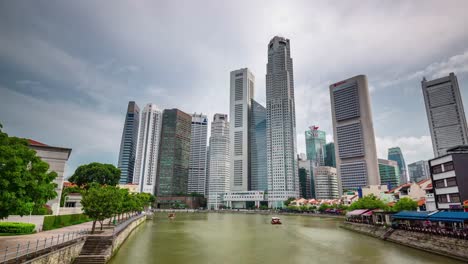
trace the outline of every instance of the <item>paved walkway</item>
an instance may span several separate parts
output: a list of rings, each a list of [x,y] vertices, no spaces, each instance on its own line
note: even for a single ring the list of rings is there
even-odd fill
[[[57,236],[74,232],[78,232],[82,230],[89,229],[89,231],[92,227],[92,222],[87,222],[81,224],[69,226],[52,230],[46,231],[41,232],[29,235],[11,236],[0,236],[0,249],[7,247],[13,247],[19,244],[27,244],[30,240],[32,244],[34,242],[38,240],[44,240],[45,238],[50,239],[53,237],[57,238]],[[97,230],[100,226],[99,223],[96,223]]]

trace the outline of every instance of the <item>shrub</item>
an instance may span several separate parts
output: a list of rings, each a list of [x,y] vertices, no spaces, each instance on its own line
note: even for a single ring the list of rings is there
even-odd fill
[[[4,233],[21,234],[29,234],[34,232],[35,226],[36,225],[28,223],[8,222],[0,222],[0,233]]]
[[[43,229],[44,231],[74,225],[86,222],[91,220],[85,215],[83,214],[72,214],[68,215],[48,216],[44,216]]]

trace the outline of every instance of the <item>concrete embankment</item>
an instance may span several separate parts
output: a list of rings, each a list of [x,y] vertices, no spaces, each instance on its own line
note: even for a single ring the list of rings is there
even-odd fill
[[[418,249],[437,254],[457,259],[464,261],[468,261],[468,240],[459,239],[423,233],[396,229],[393,229],[389,227],[376,226],[363,224],[344,222],[341,226],[342,228],[378,238],[384,240],[396,243]]]

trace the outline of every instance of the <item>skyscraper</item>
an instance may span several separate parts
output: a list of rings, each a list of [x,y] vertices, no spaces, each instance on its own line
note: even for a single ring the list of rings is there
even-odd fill
[[[334,135],[337,171],[339,177],[340,193],[344,190],[356,189],[363,186],[380,184],[374,132],[368,87],[367,77],[363,75],[359,75],[343,81],[330,85],[330,91],[333,125]]]
[[[207,173],[206,175],[207,157],[207,136],[208,120],[206,115],[194,113],[192,116],[191,133],[190,162],[189,160],[189,172],[188,193],[194,193],[205,194],[206,185],[206,181]]]
[[[430,81],[422,80],[422,88],[433,146],[434,156],[438,157],[446,154],[447,149],[457,146],[468,144],[467,130],[467,126],[463,104],[458,84],[457,77],[451,72],[449,76],[444,77]]]
[[[251,109],[251,104],[254,94],[254,88],[255,76],[246,68],[244,68],[230,72],[230,114],[231,118],[230,127],[230,142],[231,174],[231,191],[236,192],[248,191],[249,183],[249,129],[249,120]]]
[[[208,209],[218,209],[222,202],[222,193],[230,191],[230,168],[229,135],[229,127],[228,116],[225,114],[215,114],[211,126],[211,134],[209,142],[209,174],[208,181],[209,179],[208,194]]]
[[[325,164],[325,160],[326,152],[325,154],[326,136],[326,132],[318,130],[318,127],[312,126],[309,130],[305,131],[306,149],[307,159],[311,161],[313,167],[324,166]]]
[[[320,166],[315,169],[316,193],[316,199],[338,199],[339,197],[338,179],[337,178],[336,168],[325,166]]]
[[[138,140],[139,118],[140,118],[139,114],[140,110],[136,103],[134,101],[130,101],[128,104],[122,135],[121,143],[120,147],[118,163],[118,167],[121,171],[121,175],[119,183],[122,184],[132,183],[133,179]]]
[[[251,108],[250,132],[249,146],[250,154],[250,179],[249,190],[259,190],[266,191],[268,187],[267,168],[267,152],[266,129],[266,108],[252,99]]]
[[[381,181],[381,185],[387,185],[389,190],[396,187],[400,185],[400,172],[397,161],[392,160],[378,159],[379,167],[379,173]]]
[[[315,198],[315,190],[313,185],[312,184],[312,176],[311,165],[310,167],[311,162],[307,159],[303,160],[298,154],[298,166],[299,170],[298,171],[300,190],[300,197],[307,199]]]
[[[430,178],[430,174],[429,165],[428,161],[421,160],[410,164],[408,166],[409,177],[411,182],[418,182],[425,179],[429,179]]]
[[[392,160],[397,162],[398,164],[399,173],[400,177],[400,184],[403,184],[408,182],[406,165],[401,149],[398,147],[388,148],[388,160]]]
[[[158,165],[158,159],[162,117],[162,113],[156,105],[151,103],[146,105],[143,111],[140,124],[137,152],[133,183],[139,185],[139,191],[142,192],[153,194],[155,193],[155,188]]]
[[[268,198],[270,207],[283,207],[283,201],[290,197],[299,197],[299,184],[297,160],[296,155],[297,151],[294,89],[293,66],[290,50],[290,40],[285,38],[276,36],[268,43],[268,58],[266,80],[266,98],[267,120],[267,157],[268,179]]]
[[[191,132],[192,116],[178,109],[165,109],[163,113],[161,135],[161,142],[158,164],[158,172],[157,195],[160,196],[167,196],[186,195],[188,190],[188,175],[190,154],[191,138]]]
[[[333,167],[336,168],[335,148],[335,146],[333,142],[332,142],[325,144],[325,166]]]

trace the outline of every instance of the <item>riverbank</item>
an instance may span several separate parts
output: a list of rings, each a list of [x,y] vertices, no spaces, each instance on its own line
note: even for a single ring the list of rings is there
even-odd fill
[[[154,212],[164,212],[187,213],[223,213],[246,214],[251,214],[270,215],[274,214],[275,215],[287,215],[304,216],[319,217],[330,218],[343,219],[346,217],[342,215],[323,214],[315,213],[298,213],[282,212],[271,210],[232,210],[228,209],[218,210],[206,210],[186,209],[159,209]]]
[[[425,233],[415,232],[405,230],[393,229],[389,227],[377,226],[355,223],[345,222],[339,227],[352,231],[395,243],[429,252],[464,261],[468,261],[468,241],[454,238],[434,235]]]

